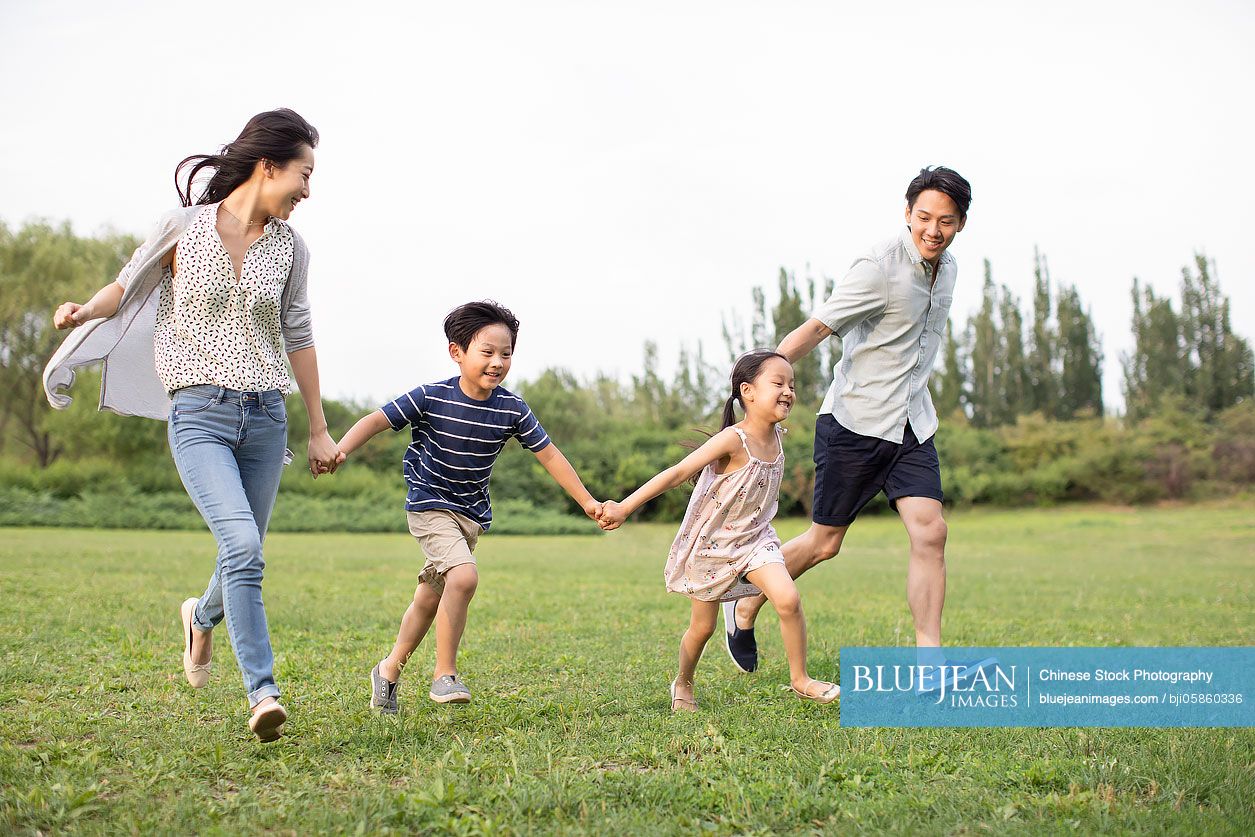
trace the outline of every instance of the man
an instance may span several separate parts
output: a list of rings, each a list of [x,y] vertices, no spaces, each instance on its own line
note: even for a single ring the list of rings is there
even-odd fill
[[[958,266],[947,250],[964,226],[971,199],[970,183],[948,167],[924,168],[906,190],[906,228],[859,258],[812,317],[784,338],[777,350],[794,363],[834,333],[843,340],[843,353],[817,420],[814,453],[816,472],[812,527],[783,546],[784,561],[794,579],[838,553],[847,531],[861,509],[882,489],[905,525],[911,543],[906,589],[919,647],[939,647],[945,587],[944,551],[947,535],[938,457],[933,439],[938,423],[927,385],[949,315]],[[765,599],[762,595],[724,604],[727,649],[739,669],[753,672],[758,662],[753,626]]]

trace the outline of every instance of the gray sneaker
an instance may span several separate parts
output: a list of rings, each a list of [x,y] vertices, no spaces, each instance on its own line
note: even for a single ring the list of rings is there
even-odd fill
[[[370,707],[384,714],[395,714],[400,710],[397,696],[399,683],[386,680],[380,673],[378,663],[370,672],[371,690]]]
[[[469,703],[471,699],[470,691],[457,675],[445,675],[433,680],[429,696],[432,700],[438,703]]]

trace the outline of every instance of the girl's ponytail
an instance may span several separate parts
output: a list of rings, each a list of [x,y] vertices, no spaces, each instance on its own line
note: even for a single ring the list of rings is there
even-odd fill
[[[727,398],[725,403],[722,415],[722,422],[721,429],[725,429],[730,426],[736,423],[735,405],[739,400],[739,393],[735,392]]]

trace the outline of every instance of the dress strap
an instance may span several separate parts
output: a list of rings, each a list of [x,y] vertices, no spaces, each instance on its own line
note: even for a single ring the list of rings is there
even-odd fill
[[[746,452],[748,457],[752,460],[756,458],[749,449],[745,432],[741,428],[734,426],[731,427],[741,440],[742,445]]]

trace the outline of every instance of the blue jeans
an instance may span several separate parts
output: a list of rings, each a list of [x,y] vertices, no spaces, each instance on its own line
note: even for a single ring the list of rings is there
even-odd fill
[[[251,707],[267,697],[280,695],[273,676],[273,657],[261,589],[264,567],[262,547],[285,461],[287,430],[284,401],[281,391],[243,392],[207,385],[183,388],[174,393],[168,427],[169,443],[180,478],[218,543],[216,568],[193,613],[193,624],[204,632],[225,620]]]

